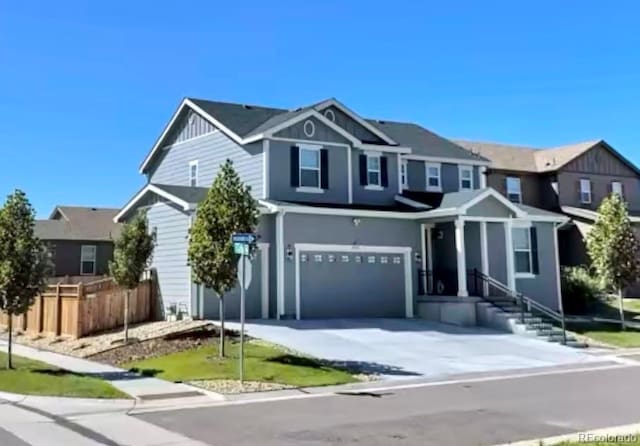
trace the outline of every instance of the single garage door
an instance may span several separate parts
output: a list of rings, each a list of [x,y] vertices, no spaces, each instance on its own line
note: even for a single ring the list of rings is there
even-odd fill
[[[404,317],[413,310],[407,310],[407,293],[412,294],[407,288],[405,272],[406,261],[404,252],[391,253],[387,252],[331,251],[308,249],[296,253],[299,268],[298,289],[299,318],[349,318],[382,317],[395,318]],[[412,287],[409,280],[408,288]]]

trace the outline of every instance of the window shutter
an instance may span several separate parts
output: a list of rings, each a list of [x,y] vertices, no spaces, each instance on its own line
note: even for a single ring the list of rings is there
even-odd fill
[[[320,149],[320,166],[321,172],[320,185],[322,189],[329,189],[329,172],[328,153],[328,149]]]
[[[359,155],[359,167],[360,181],[360,185],[365,186],[368,184],[367,169],[367,156],[363,154]]]
[[[291,146],[290,158],[291,180],[291,186],[296,188],[300,186],[299,169],[299,148],[296,146]]]
[[[388,168],[387,157],[383,155],[380,159],[381,181],[381,186],[386,188],[387,186],[388,188]]]
[[[536,227],[531,227],[530,230],[531,239],[532,261],[532,270],[533,274],[539,274],[538,246],[537,229]]]

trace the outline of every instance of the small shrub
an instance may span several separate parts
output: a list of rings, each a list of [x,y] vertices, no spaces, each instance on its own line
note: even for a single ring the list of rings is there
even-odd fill
[[[598,297],[602,292],[602,286],[600,282],[596,277],[592,276],[587,268],[583,267],[566,267],[562,269],[561,277],[562,281],[562,287],[563,307],[566,314],[585,314],[596,302]]]

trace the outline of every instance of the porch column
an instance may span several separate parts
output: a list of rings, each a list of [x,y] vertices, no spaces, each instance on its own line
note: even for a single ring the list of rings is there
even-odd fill
[[[464,220],[460,218],[455,220],[455,239],[457,258],[458,291],[458,296],[463,297],[468,296],[467,285],[466,256],[464,234]]]
[[[487,222],[482,220],[479,224],[480,228],[480,238],[481,260],[481,271],[484,275],[488,276],[490,275],[489,266],[488,238],[487,231]],[[489,292],[489,284],[483,280],[483,288],[484,296],[488,296]]]
[[[513,224],[510,219],[504,223],[505,237],[505,243],[507,275],[507,284],[510,289],[514,290],[516,289],[515,274],[514,260],[513,241]]]

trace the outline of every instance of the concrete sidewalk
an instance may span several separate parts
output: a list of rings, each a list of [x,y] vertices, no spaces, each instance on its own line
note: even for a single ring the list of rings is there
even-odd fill
[[[13,343],[13,351],[15,355],[39,361],[73,372],[97,377],[107,381],[119,390],[143,402],[148,401],[156,401],[172,399],[197,398],[207,401],[224,399],[221,395],[210,392],[206,392],[188,385],[175,383],[155,378],[141,376],[119,368],[84,359],[68,356]],[[7,351],[7,341],[0,340],[0,350]]]

